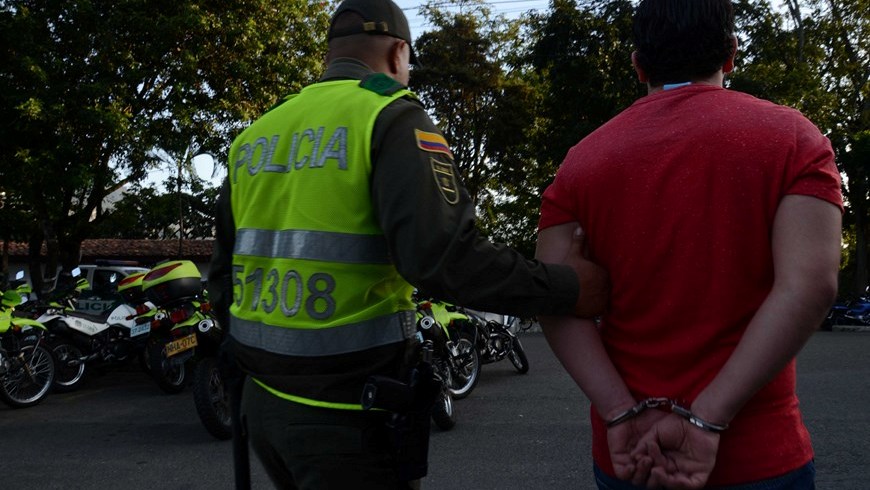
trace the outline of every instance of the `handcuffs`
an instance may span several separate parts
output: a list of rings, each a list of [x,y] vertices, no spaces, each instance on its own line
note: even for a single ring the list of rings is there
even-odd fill
[[[705,431],[716,433],[721,433],[730,426],[727,424],[717,424],[709,422],[698,417],[689,410],[678,404],[677,401],[664,397],[646,398],[627,410],[617,415],[606,423],[606,427],[609,428],[636,417],[647,409],[652,409],[667,406],[671,412],[686,419],[689,423]]]

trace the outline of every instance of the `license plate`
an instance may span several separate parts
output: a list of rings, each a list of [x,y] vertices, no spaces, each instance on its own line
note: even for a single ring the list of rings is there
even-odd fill
[[[138,325],[134,325],[130,330],[130,337],[137,337],[137,336],[150,333],[150,327],[151,329],[150,323],[145,323]]]
[[[171,342],[167,343],[165,349],[165,354],[167,358],[193,348],[197,346],[196,334],[195,333]]]

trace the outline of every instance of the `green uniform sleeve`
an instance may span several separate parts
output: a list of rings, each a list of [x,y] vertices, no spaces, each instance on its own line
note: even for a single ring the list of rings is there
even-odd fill
[[[579,287],[575,273],[566,266],[545,264],[526,258],[508,247],[490,242],[477,231],[474,207],[454,167],[450,151],[439,144],[440,133],[418,102],[401,98],[382,111],[375,125],[372,144],[373,177],[372,190],[376,213],[386,236],[394,262],[400,274],[410,283],[428,294],[456,304],[485,311],[522,316],[571,313],[578,297]]]
[[[230,186],[228,180],[225,180],[219,194],[216,207],[215,231],[216,235],[209,269],[208,284],[209,300],[218,316],[218,321],[226,332],[229,328],[229,307],[233,299],[232,282],[232,263],[235,238],[235,226],[232,214],[230,198]]]

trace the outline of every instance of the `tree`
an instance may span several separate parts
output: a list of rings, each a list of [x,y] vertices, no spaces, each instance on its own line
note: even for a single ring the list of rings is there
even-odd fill
[[[415,47],[424,67],[412,71],[412,87],[419,93],[455,151],[455,162],[479,211],[479,226],[495,240],[505,242],[530,256],[533,252],[540,196],[570,146],[633,101],[640,88],[632,76],[625,40],[630,32],[631,1],[594,2],[579,9],[573,0],[555,0],[549,14],[527,16],[517,22],[494,16],[484,4],[474,1],[459,2],[460,13],[448,14],[429,5],[422,10],[436,28],[420,36]]]
[[[189,183],[192,192],[159,194],[154,188],[133,188],[95,228],[89,238],[154,239],[203,239],[213,236],[214,220],[212,214],[217,198],[218,189],[204,186],[201,182]],[[178,216],[179,206],[184,216],[184,227],[180,228]],[[176,176],[166,183],[173,188],[178,188],[175,184]]]
[[[632,2],[626,0],[585,2],[581,7],[573,0],[554,0],[548,14],[531,17],[528,30],[532,39],[528,59],[530,66],[542,76],[544,97],[541,109],[543,124],[537,136],[545,161],[560,163],[570,147],[646,93],[646,88],[638,82],[630,62],[632,47]]]
[[[241,125],[261,114],[280,97],[312,80],[321,70],[328,17],[326,2],[242,0],[225,1],[65,0],[54,1],[12,0],[0,2],[0,115],[3,119],[0,177],[4,193],[29,206],[23,226],[35,261],[43,242],[48,244],[51,271],[57,259],[68,269],[77,263],[81,242],[105,216],[103,198],[128,183],[140,181],[157,161],[158,150],[177,155],[187,148],[222,156]]]
[[[517,247],[527,255],[531,255],[529,224],[537,209],[537,203],[529,207],[525,168],[535,163],[534,152],[528,153],[526,145],[520,145],[536,122],[537,92],[522,73],[522,63],[517,54],[522,51],[521,21],[493,15],[485,3],[478,1],[459,2],[459,13],[448,13],[428,5],[423,11],[435,28],[419,37],[415,48],[424,66],[412,70],[412,86],[432,113],[453,149],[455,163],[478,211],[478,227],[493,239]]]
[[[522,125],[516,120],[495,148],[500,162],[496,174],[499,184],[506,188],[508,196],[497,203],[491,210],[497,217],[498,226],[492,232],[493,237],[507,242],[528,255],[533,254],[541,197],[570,147],[633,102],[643,91],[630,66],[632,5],[630,1],[592,1],[579,6],[574,0],[554,0],[546,13],[528,15],[523,22],[523,31],[528,43],[516,50],[517,56],[509,60],[513,68],[509,80],[521,81],[509,85],[511,95],[503,100],[519,105],[510,112],[521,115]]]
[[[843,262],[844,272],[841,282],[841,293],[848,295],[862,295],[868,283],[868,228],[870,221],[868,201],[869,176],[866,169],[870,159],[868,144],[870,137],[870,53],[865,42],[870,36],[870,2],[863,0],[844,2],[833,0],[787,0],[785,11],[780,13],[768,2],[741,0],[737,5],[738,30],[742,47],[738,52],[738,69],[730,78],[730,87],[800,110],[822,130],[831,140],[844,181],[844,193],[847,211],[844,221],[846,250]]]
[[[494,164],[489,151],[488,141],[495,120],[494,111],[501,97],[503,77],[499,49],[511,25],[503,19],[492,19],[490,9],[480,0],[460,1],[462,9],[459,13],[451,14],[430,5],[423,8],[424,14],[436,28],[419,35],[414,49],[423,66],[413,69],[411,85],[432,114],[451,146],[455,163],[474,202],[479,202],[489,187],[490,170]],[[507,25],[507,31],[500,29]]]
[[[870,0],[856,0],[846,2],[830,0],[817,4],[812,18],[820,17],[820,37],[828,56],[825,63],[826,71],[822,79],[825,91],[834,95],[836,103],[829,107],[832,119],[829,124],[831,138],[842,170],[846,177],[845,195],[849,208],[847,223],[854,231],[855,240],[854,257],[855,266],[851,271],[852,277],[851,292],[856,295],[863,295],[870,279],[870,265],[868,235],[870,223],[870,207],[868,197],[870,173],[866,170],[870,162],[870,50],[866,41],[870,36]]]

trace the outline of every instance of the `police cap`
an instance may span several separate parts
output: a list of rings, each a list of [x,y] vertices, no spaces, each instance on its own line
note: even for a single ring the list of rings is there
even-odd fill
[[[420,65],[413,50],[409,25],[406,17],[400,8],[392,0],[344,0],[338,7],[332,17],[328,34],[328,40],[335,38],[364,33],[375,35],[385,35],[404,40],[408,43],[410,50],[410,63]],[[351,11],[361,16],[364,21],[361,25],[337,29],[333,28],[335,21],[339,15],[347,11]]]

